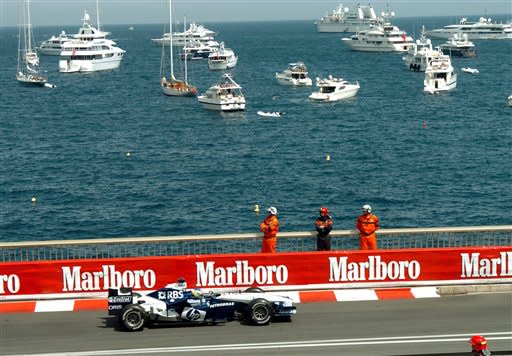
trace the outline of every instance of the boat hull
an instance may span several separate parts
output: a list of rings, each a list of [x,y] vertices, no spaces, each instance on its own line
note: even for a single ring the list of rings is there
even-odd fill
[[[462,57],[471,58],[476,57],[476,52],[474,49],[470,49],[450,48],[445,48],[441,47],[443,54],[452,56],[453,57]]]
[[[237,57],[233,57],[235,58],[225,61],[227,60],[209,60],[208,63],[208,68],[211,70],[221,70],[230,69],[235,67],[237,63]]]
[[[326,94],[325,93],[315,92],[310,95],[309,98],[314,101],[319,102],[332,102],[350,98],[355,96],[358,93],[359,87],[354,88],[346,89],[345,90],[338,92]]]
[[[110,70],[119,68],[121,62],[123,57],[122,54],[120,54],[112,57],[95,60],[59,60],[59,72],[63,73],[84,72],[90,72],[97,71]]]
[[[373,52],[407,52],[412,44],[407,43],[403,44],[399,44],[383,42],[377,43],[367,43],[364,41],[356,41],[349,38],[342,38],[342,42],[344,42],[350,49],[354,51]]]
[[[245,99],[233,100],[226,100],[216,101],[204,96],[199,96],[198,99],[203,108],[210,110],[221,111],[241,111],[245,110],[246,102],[245,104]]]
[[[512,32],[488,33],[475,33],[464,31],[456,30],[458,31],[438,31],[432,30],[434,31],[427,31],[428,38],[441,39],[447,39],[452,38],[454,34],[458,34],[462,32],[462,33],[467,35],[467,40],[493,40],[508,39],[512,39]]]
[[[278,84],[288,86],[312,86],[312,82],[311,78],[299,79],[295,79],[283,76],[281,76],[278,74],[276,74],[276,79],[278,83]]]
[[[443,92],[450,91],[455,89],[457,84],[457,75],[453,74],[450,78],[446,79],[442,78],[435,78],[429,80],[425,79],[424,84],[424,91],[431,94],[439,92]]]

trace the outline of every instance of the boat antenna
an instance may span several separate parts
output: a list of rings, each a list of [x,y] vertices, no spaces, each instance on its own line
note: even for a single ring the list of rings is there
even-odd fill
[[[99,5],[99,0],[96,0],[96,6],[97,22],[97,28],[100,33],[101,31],[100,26],[100,22]]]

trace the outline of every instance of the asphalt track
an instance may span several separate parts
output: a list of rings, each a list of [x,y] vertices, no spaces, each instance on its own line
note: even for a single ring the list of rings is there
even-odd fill
[[[171,354],[204,355],[265,355],[271,353],[281,355],[469,355],[469,345],[466,341],[474,334],[482,334],[487,337],[493,355],[512,355],[512,293],[498,293],[447,297],[428,299],[386,300],[381,301],[298,304],[298,313],[291,322],[274,323],[261,327],[244,325],[236,321],[216,326],[170,327],[152,327],[136,333],[124,332],[117,329],[116,323],[103,312],[70,312],[14,314],[7,313],[0,315],[0,355],[23,354],[108,355],[167,355]]]

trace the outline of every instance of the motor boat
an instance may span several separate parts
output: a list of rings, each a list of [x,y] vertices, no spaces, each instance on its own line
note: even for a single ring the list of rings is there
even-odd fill
[[[466,67],[462,67],[464,68],[461,68],[461,71],[472,74],[479,74],[479,70],[475,68]]]
[[[409,48],[406,55],[402,59],[409,70],[414,71],[418,71],[424,72],[428,64],[433,58],[438,56],[442,54],[438,48],[433,49],[431,40],[426,37],[424,29],[423,29],[421,37],[411,46]]]
[[[459,24],[454,24],[445,26],[439,29],[434,29],[427,32],[427,35],[432,38],[447,39],[451,37],[456,33],[462,33],[466,34],[469,40],[490,39],[512,39],[512,23],[493,23],[491,18],[480,17],[480,19],[476,22],[471,22],[465,17],[460,20]]]
[[[209,29],[202,25],[199,25],[194,22],[192,22],[187,30],[182,32],[173,32],[173,38],[172,45],[178,47],[189,46],[190,42],[194,42],[197,41],[202,42],[206,42],[214,40],[215,32]],[[168,33],[164,33],[162,38],[151,39],[151,41],[160,46],[163,44],[168,46],[171,42],[170,38],[171,36],[170,32]]]
[[[66,41],[63,46],[59,63],[59,71],[63,73],[82,72],[88,72],[115,69],[119,67],[124,55],[125,50],[115,46],[113,41],[106,39],[95,39],[90,41],[76,40]]]
[[[466,33],[454,33],[447,41],[439,46],[443,53],[447,55],[461,57],[475,57],[476,55],[475,46],[473,42],[469,41]]]
[[[219,43],[216,41],[210,41],[204,42],[195,40],[191,42],[186,42],[189,44],[183,48],[180,54],[180,57],[183,61],[186,57],[187,60],[196,60],[207,59],[212,52],[216,51],[219,47]]]
[[[285,113],[283,112],[271,112],[261,111],[257,111],[257,115],[264,117],[280,117],[284,116]]]
[[[246,100],[244,95],[243,95],[241,86],[236,83],[230,74],[223,74],[224,81],[217,84],[211,87],[202,95],[198,96],[198,100],[204,108],[212,110],[223,111],[241,111],[245,110]]]
[[[316,85],[320,90],[317,92],[313,92],[309,97],[312,101],[328,102],[337,101],[343,99],[349,98],[355,96],[360,88],[359,82],[351,83],[341,78],[333,78],[331,74],[326,78],[316,78]]]
[[[442,55],[432,59],[426,69],[424,83],[424,91],[432,94],[444,91],[449,91],[456,88],[457,80],[457,76],[451,63],[450,57],[446,55]]]
[[[111,33],[107,32],[101,31],[99,22],[98,20],[97,27],[95,27],[91,24],[91,20],[89,14],[84,10],[84,16],[82,19],[82,25],[79,29],[77,33],[69,36],[63,31],[57,36],[53,36],[49,39],[41,43],[39,50],[42,54],[49,55],[60,55],[63,47],[64,43],[74,39],[74,40],[89,41],[100,39],[105,39]]]
[[[373,27],[379,25],[382,19],[377,16],[373,7],[369,6],[359,5],[355,8],[351,10],[345,7],[344,9],[341,4],[330,13],[320,18],[316,23],[318,32],[330,32],[345,33],[343,32],[355,33],[369,30]]]
[[[295,63],[290,63],[287,69],[280,73],[276,73],[275,76],[278,83],[282,85],[303,86],[312,86],[312,80],[308,77],[308,73],[306,65],[302,62],[297,62]]]
[[[238,58],[235,54],[233,50],[224,46],[224,42],[221,42],[219,48],[210,53],[208,57],[208,68],[211,70],[219,70],[230,69],[236,66]]]
[[[379,26],[367,31],[362,31],[354,35],[340,39],[353,51],[378,52],[407,52],[414,43],[412,37],[408,35],[397,27],[389,23],[386,23],[381,26]]]
[[[46,55],[59,55],[62,50],[62,44],[72,39],[64,32],[66,31],[62,31],[58,36],[53,36],[47,40],[42,42],[39,48],[39,53]]]

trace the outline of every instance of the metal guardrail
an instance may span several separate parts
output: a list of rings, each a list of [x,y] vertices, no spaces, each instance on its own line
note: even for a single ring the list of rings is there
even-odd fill
[[[261,247],[261,234],[232,234],[158,237],[138,237],[25,242],[0,242],[0,262],[12,262],[35,261],[90,259],[137,257],[150,256],[178,256],[189,255],[257,253]],[[422,248],[434,248],[480,246],[512,246],[512,225],[499,226],[422,228],[380,229],[377,235],[379,249]],[[279,252],[307,252],[316,250],[316,232],[284,232],[278,234],[277,248]],[[355,250],[359,249],[358,232],[354,230],[337,230],[331,232],[333,250]]]

